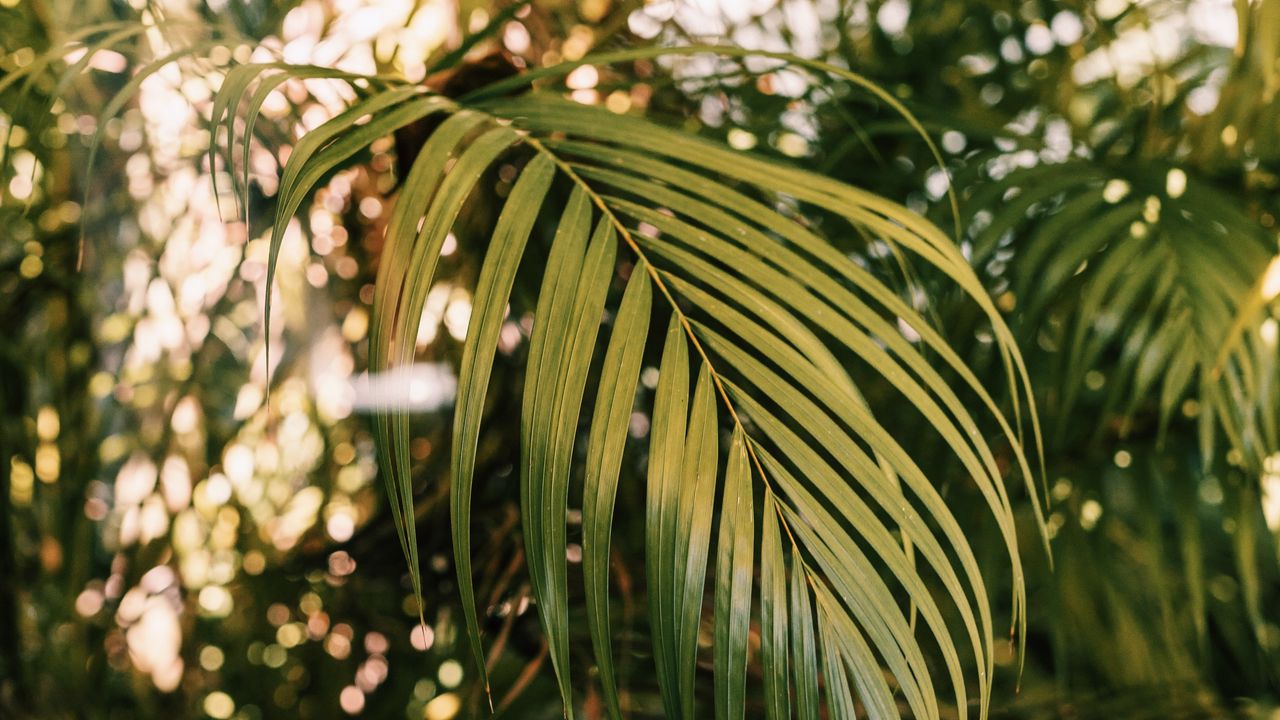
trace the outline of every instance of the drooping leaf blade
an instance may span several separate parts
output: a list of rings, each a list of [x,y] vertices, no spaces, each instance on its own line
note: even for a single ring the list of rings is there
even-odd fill
[[[765,708],[767,720],[784,720],[791,717],[788,609],[786,569],[776,501],[771,491],[766,489],[762,511],[763,519],[761,546],[761,577],[760,584],[761,618],[761,657]]]
[[[550,186],[555,170],[548,159],[537,157],[524,168],[499,216],[477,285],[460,367],[451,456],[450,516],[453,535],[453,550],[468,637],[485,687],[488,683],[476,612],[471,569],[471,502],[477,446],[490,376],[506,308],[517,270],[540,207]]]
[[[751,479],[752,475],[745,435],[740,426],[734,432],[729,451],[721,504],[719,539],[717,543],[715,610],[715,674],[716,716],[721,720],[739,720],[744,717],[746,704],[746,675],[748,660],[748,635],[750,624],[754,561],[754,509]]]
[[[608,583],[611,531],[620,470],[649,324],[652,301],[651,283],[644,266],[633,266],[614,324],[602,366],[598,394],[591,425],[584,481],[583,526],[583,564],[588,623],[607,709],[613,720],[622,718],[612,654],[608,602]]]
[[[668,717],[680,717],[683,705],[679,695],[681,681],[678,664],[679,628],[675,600],[679,597],[674,582],[679,560],[674,553],[674,531],[685,442],[689,399],[688,380],[688,350],[683,328],[674,316],[666,333],[651,425],[646,510],[646,568],[654,658],[665,709]]]

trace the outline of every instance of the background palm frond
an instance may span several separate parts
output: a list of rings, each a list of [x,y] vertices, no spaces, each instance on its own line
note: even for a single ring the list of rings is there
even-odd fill
[[[1263,418],[1275,415],[1243,401],[1245,395],[1263,403],[1270,393],[1245,393],[1240,383],[1269,383],[1266,357],[1255,357],[1259,340],[1241,336],[1239,323],[1259,328],[1258,282],[1268,267],[1275,242],[1218,191],[1176,167],[1132,165],[1116,169],[1083,159],[1011,172],[976,192],[968,205],[983,226],[973,239],[976,264],[1011,268],[1007,302],[1020,304],[1024,344],[1050,346],[1058,360],[1055,412],[1060,437],[1082,391],[1106,385],[1105,413],[1119,415],[1127,426],[1141,407],[1155,405],[1163,428],[1174,414],[1196,409],[1181,404],[1190,391],[1197,396],[1210,428],[1215,419],[1256,470],[1275,447],[1275,432]],[[1104,379],[1098,368],[1110,368]]]

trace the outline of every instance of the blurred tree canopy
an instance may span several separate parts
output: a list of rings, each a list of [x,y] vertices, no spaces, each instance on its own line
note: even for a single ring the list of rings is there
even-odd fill
[[[476,287],[496,215],[517,168],[498,165],[445,242],[416,337],[414,363],[399,384],[366,373],[379,258],[415,137],[387,135],[322,179],[284,232],[273,289],[266,282],[277,190],[294,143],[358,98],[352,88],[320,78],[290,79],[264,91],[243,159],[213,157],[220,131],[208,121],[229,64],[280,61],[423,82],[459,98],[504,76],[612,50],[708,43],[791,54],[855,71],[888,91],[890,100],[767,57],[691,54],[581,67],[550,82],[561,95],[825,175],[901,203],[951,233],[1018,340],[1044,428],[1044,478],[1053,566],[1041,550],[1032,500],[1011,481],[1028,598],[1025,637],[998,639],[991,715],[1009,718],[1272,717],[1280,691],[1280,383],[1277,374],[1280,1],[735,0],[731,1],[538,0],[525,6],[464,0],[0,0],[0,524],[0,717],[461,718],[487,715],[456,586],[448,501],[454,396]],[[520,522],[521,439],[519,417],[538,278],[519,277],[502,327],[477,457],[471,544],[495,713],[514,718],[561,718],[560,695],[532,595]],[[1003,599],[1016,592],[1000,535],[970,477],[873,367],[848,366],[869,407],[928,473],[975,548],[1000,629],[1017,622]],[[646,459],[625,457],[611,554],[615,663],[628,717],[664,716],[650,651],[643,550]],[[871,239],[851,255],[932,322],[1004,406],[1014,403],[990,321],[935,269],[911,264],[892,245]],[[425,603],[419,608],[379,476],[371,414],[389,392],[411,405],[412,499]],[[607,717],[594,672],[581,587],[582,512],[569,508],[570,636],[579,713]],[[782,197],[779,209],[819,232],[840,219],[815,204]],[[748,717],[764,717],[759,658],[748,664]],[[1015,452],[986,425],[1003,471],[1016,476]],[[698,673],[712,675],[711,622],[703,622]],[[637,410],[628,421],[632,443],[646,438],[653,418]],[[459,48],[466,59],[447,79],[430,71]],[[653,353],[639,373],[644,394],[658,386]],[[895,107],[916,117],[940,154]],[[759,648],[761,627],[753,621],[747,645]]]

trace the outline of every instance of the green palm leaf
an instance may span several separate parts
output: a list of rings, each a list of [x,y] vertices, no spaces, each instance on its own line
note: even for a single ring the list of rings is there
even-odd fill
[[[743,718],[745,711],[745,693],[747,657],[747,639],[750,623],[754,560],[754,513],[752,496],[750,463],[743,431],[736,428],[730,448],[720,516],[719,554],[716,567],[715,644],[716,718]]]
[[[789,647],[787,578],[778,516],[779,508],[772,493],[765,490],[762,515],[761,562],[760,581],[761,593],[761,647],[763,674],[763,690],[767,719],[778,720],[791,717]]]
[[[610,716],[621,717],[608,620],[608,561],[614,499],[651,313],[669,314],[649,439],[646,562],[655,665],[668,717],[698,716],[697,659],[709,560],[715,554],[714,706],[717,717],[743,717],[746,701],[747,636],[758,582],[769,717],[788,716],[791,685],[800,717],[817,717],[819,671],[833,715],[853,717],[855,693],[874,717],[896,717],[895,685],[917,718],[942,716],[925,648],[881,568],[905,591],[942,657],[959,716],[968,716],[968,690],[959,645],[927,578],[936,578],[961,621],[976,672],[980,715],[987,715],[994,655],[991,609],[974,554],[958,522],[907,448],[881,424],[838,357],[857,357],[883,378],[940,438],[986,500],[1014,568],[1014,621],[1023,626],[1026,601],[1009,491],[980,423],[995,422],[1040,513],[1020,420],[1029,416],[1038,450],[1039,432],[1022,362],[1009,330],[954,242],[926,220],[872,194],[647,122],[539,93],[500,98],[501,84],[458,102],[389,82],[298,142],[281,179],[268,275],[272,277],[285,225],[320,178],[379,137],[430,115],[445,115],[407,175],[388,227],[375,293],[369,369],[377,373],[411,363],[416,330],[445,238],[485,172],[504,157],[523,166],[495,224],[474,300],[462,363],[455,419],[451,512],[457,568],[470,644],[484,673],[470,562],[470,496],[484,400],[502,318],[537,217],[549,217],[556,228],[545,263],[530,342],[521,421],[521,514],[531,585],[567,714],[573,715],[565,557],[569,480],[588,370],[603,361],[586,450],[584,553],[589,629]],[[989,318],[1007,374],[1015,416],[1010,421],[939,331],[877,277],[777,205],[786,196],[844,218],[849,233],[886,242],[948,277]],[[415,592],[421,593],[409,472],[407,410],[386,404],[374,422],[379,459]],[[263,71],[274,84],[293,71],[274,65],[234,73],[215,102],[214,122],[221,122]],[[632,266],[602,360],[597,335],[617,276],[618,251]],[[980,399],[981,417],[974,415],[942,375],[932,355]],[[565,206],[551,207],[556,183],[570,190]],[[249,99],[251,115],[267,96],[260,87]],[[726,429],[732,438],[723,461],[719,436]]]
[[[471,578],[470,530],[472,478],[481,422],[490,373],[497,348],[505,302],[511,291],[517,269],[540,205],[550,185],[554,168],[548,159],[540,157],[533,160],[516,183],[496,225],[492,243],[478,281],[473,315],[459,375],[457,411],[454,420],[452,467],[451,517],[455,558],[460,577]],[[469,581],[460,584],[467,628],[477,628],[473,587]],[[471,639],[475,659],[488,693],[484,659],[477,631]]]
[[[1276,447],[1274,394],[1259,389],[1272,386],[1274,347],[1257,335],[1265,317],[1262,284],[1275,241],[1230,198],[1179,169],[1156,163],[1129,163],[1122,168],[1086,159],[1016,171],[974,194],[970,209],[996,211],[974,244],[981,264],[1019,232],[1023,240],[1010,247],[1011,291],[1023,307],[1024,334],[1031,339],[1052,326],[1063,328],[1051,338],[1061,349],[1059,419],[1069,418],[1090,372],[1117,355],[1116,368],[1106,380],[1106,410],[1129,418],[1147,403],[1157,407],[1162,431],[1190,393],[1198,395],[1205,432],[1205,460],[1212,456],[1213,426],[1218,424],[1247,465],[1257,468]]]
[[[652,300],[651,282],[644,267],[634,267],[617,315],[603,362],[588,451],[584,484],[583,527],[583,567],[589,626],[608,711],[614,719],[622,715],[613,665],[608,606],[608,577],[611,528],[626,435],[636,391],[649,322]],[[534,161],[548,161],[544,155]]]
[[[566,525],[570,464],[585,381],[608,285],[613,273],[616,242],[613,228],[603,221],[597,224],[588,249],[586,240],[591,232],[590,210],[585,192],[576,188],[565,210],[547,262],[529,354],[521,435],[522,444],[521,505],[526,551],[534,593],[566,709],[573,707],[568,668],[568,639]]]

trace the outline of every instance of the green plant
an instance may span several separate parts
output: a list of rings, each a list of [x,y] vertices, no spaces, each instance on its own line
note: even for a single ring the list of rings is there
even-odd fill
[[[1039,432],[1026,369],[1009,329],[954,242],[922,217],[872,194],[634,117],[579,105],[530,86],[584,65],[632,62],[671,53],[749,54],[711,46],[610,54],[530,73],[453,98],[387,76],[364,78],[319,68],[260,63],[231,67],[213,104],[213,127],[227,124],[227,149],[235,151],[235,111],[246,101],[243,187],[248,187],[248,145],[259,109],[270,91],[288,79],[328,77],[347,81],[360,96],[348,109],[301,138],[290,154],[280,183],[267,273],[269,287],[287,224],[318,181],[379,139],[418,122],[436,124],[402,182],[379,262],[369,371],[386,372],[413,362],[413,337],[443,244],[461,211],[499,164],[514,170],[498,183],[501,209],[493,221],[463,353],[454,425],[450,498],[455,558],[470,643],[481,671],[485,665],[471,585],[470,500],[475,451],[498,334],[518,270],[542,274],[527,361],[521,428],[520,513],[534,596],[567,713],[574,707],[569,660],[565,524],[582,400],[589,377],[598,372],[582,486],[583,557],[588,623],[610,715],[621,714],[612,664],[608,599],[608,556],[619,470],[644,358],[657,358],[661,368],[653,402],[644,544],[654,654],[667,715],[694,716],[697,639],[714,527],[715,714],[742,717],[752,605],[760,606],[765,702],[771,717],[788,717],[793,685],[798,714],[816,716],[820,684],[832,715],[853,718],[855,696],[876,717],[898,716],[897,691],[916,717],[940,717],[939,691],[914,628],[919,616],[941,655],[958,713],[969,712],[962,647],[972,651],[980,716],[988,713],[995,645],[990,604],[976,558],[955,516],[907,448],[878,419],[847,368],[855,363],[891,387],[952,452],[985,498],[1014,571],[1014,622],[1024,625],[1026,609],[1012,505],[996,455],[1009,453],[1040,515],[1020,427],[1027,420]],[[857,259],[882,242],[950,280],[988,319],[1007,375],[1012,422],[931,321]],[[416,594],[421,592],[409,468],[407,410],[386,402],[375,424],[382,474]],[[106,105],[103,120],[117,112],[147,76],[210,45],[200,42],[147,65]],[[901,108],[864,79],[838,68],[778,54],[775,59],[856,83]],[[841,218],[846,226],[820,231],[801,220],[804,206]],[[925,580],[939,581],[964,631],[956,635]],[[649,326],[668,317],[662,352],[645,347]],[[1000,447],[984,439],[978,415],[1000,427]],[[900,586],[912,605],[904,611],[883,575]],[[601,314],[612,317],[607,344],[599,335]],[[983,411],[975,417],[961,396],[976,398]],[[553,236],[543,247],[534,228]]]
[[[507,604],[491,574],[506,562],[471,541],[487,527],[511,535],[517,519],[493,520],[495,486],[519,488],[521,537],[501,540],[526,565],[543,641],[496,710],[536,683],[541,697],[593,714],[818,716],[926,717],[1011,712],[1040,716],[1067,699],[1112,714],[1214,711],[1199,689],[1266,700],[1273,629],[1264,611],[1276,588],[1270,479],[1277,468],[1273,233],[1275,48],[1272,0],[1242,7],[1238,51],[1196,46],[1133,81],[1077,82],[1072,67],[1121,36],[1185,9],[1158,2],[1122,8],[1041,4],[1016,11],[925,0],[838,6],[834,26],[848,30],[811,58],[715,45],[641,48],[580,59],[518,73],[473,53],[526,10],[510,4],[456,50],[433,54],[423,85],[389,71],[363,75],[227,50],[260,46],[221,25],[125,20],[69,36],[89,49],[73,59],[60,47],[0,79],[0,95],[37,98],[5,115],[38,132],[45,107],[80,81],[95,48],[127,50],[144,32],[166,38],[101,99],[87,162],[108,158],[103,131],[149,79],[180,66],[215,76],[207,170],[250,238],[266,231],[266,318],[282,303],[269,292],[295,215],[306,225],[316,190],[355,168],[386,167],[394,134],[396,178],[373,191],[394,201],[390,219],[363,227],[373,319],[367,366],[375,377],[393,378],[426,355],[415,341],[432,286],[468,287],[469,322],[445,356],[461,370],[451,432],[431,430],[448,452],[419,453],[423,421],[384,397],[372,423],[393,522],[371,524],[366,542],[401,545],[421,623],[446,604],[432,508],[447,502],[464,637],[445,651],[470,651],[482,676],[471,701],[489,692],[485,669],[507,651],[515,611],[493,637],[480,631]],[[342,86],[350,105],[295,141],[267,101],[285,94],[292,114],[304,81]],[[629,621],[617,623],[616,597],[629,615],[627,563],[643,557],[656,679],[636,682]],[[648,110],[588,107],[563,97],[586,71],[603,96],[672,84]],[[1027,656],[1030,691],[1012,709],[994,674]],[[279,182],[252,159],[270,145],[289,149]],[[989,600],[1009,591],[1017,645],[996,639],[1004,610]],[[519,444],[517,473],[487,468],[501,443]],[[1210,88],[1222,96],[1212,113],[1187,112],[1187,97]],[[1053,539],[1058,566],[1020,549]],[[0,465],[25,453],[16,423]],[[798,94],[776,93],[774,80],[804,75]],[[672,20],[659,44],[690,40]],[[1072,40],[1055,25],[1065,15],[1082,23]],[[1056,503],[1042,516],[1036,474]],[[1015,474],[1026,481],[1026,502],[1004,485]],[[910,8],[900,27],[875,12]],[[280,11],[244,10],[272,28]],[[5,393],[16,414],[37,401]],[[535,678],[548,657],[555,683]],[[643,519],[623,503],[646,502]]]
[[[958,250],[942,232],[904,209],[864,192],[645,122],[535,92],[508,97],[510,87],[587,64],[655,56],[669,51],[642,51],[534,73],[453,100],[392,82],[300,140],[283,173],[272,244],[278,252],[285,225],[315,181],[377,138],[435,114],[447,117],[432,134],[405,179],[387,231],[374,307],[370,371],[386,371],[412,361],[411,331],[416,328],[440,248],[478,180],[498,161],[527,153],[492,232],[463,357],[455,421],[451,494],[455,557],[472,646],[483,668],[470,579],[469,503],[473,456],[499,324],[532,228],[544,206],[559,217],[547,256],[530,345],[522,419],[522,523],[533,588],[566,708],[573,708],[568,656],[564,525],[579,407],[597,345],[597,321],[614,285],[617,245],[629,254],[629,275],[605,354],[590,430],[583,491],[584,567],[592,639],[611,713],[620,713],[611,669],[606,570],[617,474],[654,301],[670,317],[654,405],[645,545],[655,657],[668,715],[694,714],[693,670],[714,507],[719,506],[715,588],[717,713],[741,717],[753,587],[757,504],[763,519],[760,561],[765,691],[771,714],[786,717],[792,681],[802,713],[816,712],[818,637],[830,712],[853,717],[853,690],[878,718],[899,712],[879,664],[888,666],[914,715],[938,717],[937,691],[908,617],[879,578],[878,562],[903,586],[939,646],[960,713],[969,705],[958,649],[943,615],[890,528],[895,526],[941,581],[961,617],[977,668],[980,715],[987,713],[994,638],[989,605],[975,559],[957,522],[911,456],[877,421],[835,354],[856,356],[893,383],[970,472],[998,521],[1019,588],[1020,563],[1008,495],[993,452],[955,391],[895,321],[900,321],[982,400],[1030,482],[1019,433],[930,323],[873,275],[765,198],[790,198],[842,216],[863,241],[874,238],[909,252],[956,282],[989,317],[1007,368],[1016,408],[1029,398],[1026,373],[1006,325]],[[406,412],[389,405],[376,425],[383,471],[412,574],[417,566],[409,489]],[[721,411],[732,431],[722,489],[719,485]],[[229,82],[224,108],[236,107],[241,82]],[[559,179],[569,185],[567,202],[549,192]],[[1023,617],[1025,597],[1015,592],[1015,616]],[[794,675],[789,672],[789,635],[795,644]],[[698,380],[690,398],[690,357]],[[941,538],[916,513],[938,524]],[[680,52],[724,52],[707,46]]]

